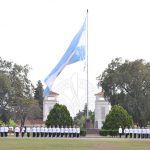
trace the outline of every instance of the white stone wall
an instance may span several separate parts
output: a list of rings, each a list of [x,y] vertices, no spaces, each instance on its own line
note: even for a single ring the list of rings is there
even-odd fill
[[[106,101],[105,100],[103,97],[98,97],[97,95],[95,103],[95,128],[101,129],[102,125],[103,125],[102,122],[105,121],[106,116],[109,112],[111,108],[111,105]]]

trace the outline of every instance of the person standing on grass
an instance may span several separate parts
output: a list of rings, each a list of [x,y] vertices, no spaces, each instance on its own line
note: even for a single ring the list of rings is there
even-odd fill
[[[131,126],[129,129],[129,133],[131,139],[132,138],[133,130]]]
[[[65,134],[66,139],[68,135],[68,130],[69,130],[67,126],[66,126],[64,130]]]
[[[8,126],[4,126],[4,129],[5,137],[9,136],[8,135],[8,130],[9,130]]]
[[[63,126],[61,126],[60,133],[61,133],[61,137],[65,136],[64,135],[64,130]]]
[[[124,129],[125,138],[128,138],[129,130],[127,127]]]
[[[23,125],[21,128],[21,133],[22,139],[24,137],[25,129],[25,127]]]
[[[48,131],[49,137],[52,137],[52,130],[51,126],[49,126]]]
[[[79,138],[80,134],[80,128],[78,127],[76,128],[77,138]]]
[[[37,135],[35,136],[39,137],[40,135],[40,126],[37,126],[36,129]]]
[[[27,137],[29,138],[30,136],[31,128],[29,127],[26,128]]]
[[[20,128],[17,126],[16,125],[15,131],[16,137],[19,137]]]
[[[120,125],[118,132],[119,132],[119,136],[121,139],[122,133],[122,129]]]
[[[36,135],[36,127],[34,125],[32,128],[32,133],[33,139]]]

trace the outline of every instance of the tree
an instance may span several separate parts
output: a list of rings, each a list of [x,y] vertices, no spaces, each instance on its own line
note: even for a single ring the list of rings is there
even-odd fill
[[[46,121],[46,125],[48,126],[52,125],[51,126],[55,125],[55,126],[57,125],[62,126],[60,125],[67,126],[65,125],[69,126],[73,124],[73,121],[71,116],[70,115],[69,111],[68,111],[66,106],[64,105],[59,104],[55,104],[53,108],[50,112],[48,116]]]
[[[123,128],[132,126],[133,123],[132,118],[123,107],[118,105],[114,105],[109,113],[106,117],[105,122],[103,122],[103,126],[102,129],[113,129],[111,130],[117,129],[121,126],[122,128],[123,126]]]
[[[78,112],[74,118],[74,124],[80,127],[81,128],[86,128],[86,124],[85,126],[86,120],[87,108],[87,104],[85,104],[83,111],[79,111],[79,114]],[[92,124],[93,127],[94,125],[94,111],[93,113],[90,109],[89,111],[89,118]]]
[[[37,84],[37,87],[35,88],[34,97],[35,100],[38,100],[39,105],[42,111],[43,109],[43,98],[44,100],[43,95],[43,86],[41,81],[39,80]],[[41,117],[42,117],[42,116],[41,115]]]
[[[121,58],[117,58],[114,60],[109,64],[107,69],[105,69],[101,76],[98,77],[98,85],[103,87],[102,88],[105,92],[105,97],[110,101],[111,105],[119,104],[125,108],[133,118],[134,122],[138,125],[141,126],[145,126],[150,119],[150,63],[146,63],[144,60],[140,60],[130,61],[126,60],[123,62]]]
[[[1,119],[6,123],[10,118],[18,120],[19,118],[23,123],[28,117],[32,116],[29,110],[33,110],[33,109],[36,105],[37,104],[33,102],[33,86],[31,82],[28,78],[28,75],[30,68],[28,65],[22,66],[15,63],[4,60],[0,57],[0,109]]]

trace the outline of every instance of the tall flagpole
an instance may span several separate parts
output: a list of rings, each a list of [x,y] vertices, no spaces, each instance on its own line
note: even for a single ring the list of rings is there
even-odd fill
[[[87,46],[87,116],[86,116],[88,120],[89,118],[89,98],[88,100],[89,96],[88,98],[89,93],[88,88],[88,8],[87,11],[87,21],[86,19],[87,23],[86,22],[87,26],[87,44],[86,42]]]

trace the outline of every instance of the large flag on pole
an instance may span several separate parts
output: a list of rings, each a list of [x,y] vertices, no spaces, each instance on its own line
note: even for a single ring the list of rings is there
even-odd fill
[[[67,50],[61,59],[55,67],[46,78],[45,81],[45,82],[47,86],[44,92],[44,96],[47,96],[49,92],[50,91],[51,91],[52,86],[54,82],[57,77],[65,67],[67,65],[74,63],[78,61],[81,61],[85,59],[86,43],[86,39],[87,29],[86,25],[87,27],[86,21],[87,23],[86,18],[82,26],[79,31],[75,36],[71,42]]]

